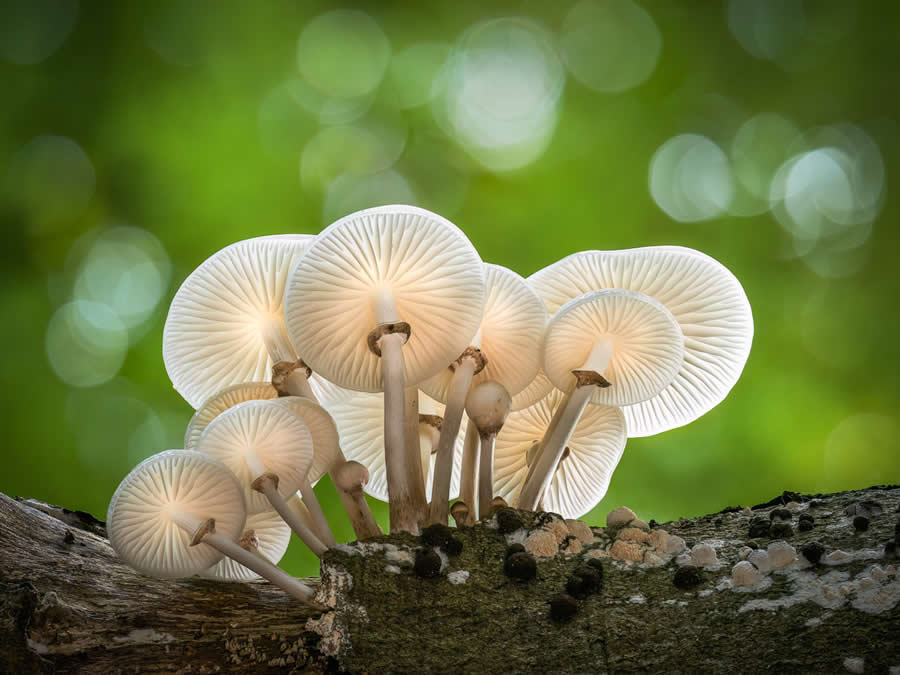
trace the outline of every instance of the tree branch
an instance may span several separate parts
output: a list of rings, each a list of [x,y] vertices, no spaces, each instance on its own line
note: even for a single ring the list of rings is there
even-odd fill
[[[0,499],[0,672],[323,672],[343,669],[354,672],[501,672],[560,671],[749,672],[762,671],[837,672],[862,665],[866,672],[883,672],[900,665],[900,579],[896,560],[885,557],[885,544],[895,537],[900,488],[883,487],[809,498],[789,494],[750,513],[739,510],[664,524],[656,528],[630,527],[586,530],[537,513],[505,511],[500,534],[496,516],[485,524],[453,532],[463,551],[443,559],[443,568],[434,579],[417,576],[412,565],[420,541],[404,533],[335,548],[323,559],[318,597],[331,610],[316,614],[266,583],[232,584],[201,580],[165,581],[143,577],[120,563],[104,538],[104,526],[90,516],[29,500]],[[764,533],[758,519],[753,542],[764,550],[778,534],[798,551],[815,539],[824,546],[824,559],[814,566],[803,556],[763,575],[755,587],[732,586],[732,569],[745,553],[751,522],[794,498],[789,514],[793,533],[782,527]],[[551,620],[547,600],[565,589],[568,578],[591,557],[602,563],[603,580],[599,590],[578,600],[576,614],[567,621]],[[504,575],[504,560],[509,541],[524,541],[532,552],[554,554],[538,558],[536,579],[522,583]],[[800,514],[814,517],[813,530],[799,532]],[[868,515],[868,530],[859,532],[852,522],[857,515]],[[679,538],[698,547],[693,554],[681,552]],[[713,550],[716,562],[694,569],[684,563],[703,563]],[[770,553],[791,557],[790,550],[777,544]]]

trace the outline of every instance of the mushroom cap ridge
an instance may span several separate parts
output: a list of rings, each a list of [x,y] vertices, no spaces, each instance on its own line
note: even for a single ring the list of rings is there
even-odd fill
[[[215,459],[197,452],[177,449],[161,452],[143,461],[128,474],[118,487],[110,502],[107,515],[107,531],[111,545],[122,560],[141,573],[160,578],[181,578],[199,573],[217,563],[224,556],[217,549],[202,543],[191,546],[192,533],[184,530],[171,518],[170,509],[179,509],[197,519],[214,519],[217,532],[236,541],[244,529],[246,514],[242,488],[229,470]]]

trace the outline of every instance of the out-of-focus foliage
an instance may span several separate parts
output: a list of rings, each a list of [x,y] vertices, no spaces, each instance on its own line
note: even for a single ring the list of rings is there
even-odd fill
[[[597,524],[611,507],[626,503],[645,518],[665,519],[761,501],[782,490],[829,491],[900,480],[897,201],[890,190],[900,167],[897,97],[896,9],[889,3],[824,0],[732,0],[716,3],[573,0],[514,3],[364,3],[358,11],[321,2],[218,3],[184,0],[149,3],[92,3],[75,0],[10,0],[0,3],[0,163],[2,169],[2,363],[4,452],[0,489],[102,514],[117,483],[142,457],[180,445],[191,410],[169,385],[160,354],[166,308],[180,281],[207,256],[234,240],[271,233],[316,231],[343,213],[379,203],[410,202],[440,212],[462,227],[485,259],[528,274],[574,251],[672,244],[695,247],[721,260],[742,281],[754,310],[757,336],[744,375],[726,401],[691,426],[630,442],[605,500],[586,519]],[[352,533],[326,480],[318,489],[340,539]],[[314,573],[314,559],[295,545],[285,563],[290,571]]]

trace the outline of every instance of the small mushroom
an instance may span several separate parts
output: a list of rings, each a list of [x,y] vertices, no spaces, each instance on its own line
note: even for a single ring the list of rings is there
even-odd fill
[[[484,269],[477,252],[462,232],[449,221],[433,213],[412,206],[392,205],[352,213],[324,229],[292,270],[285,295],[287,327],[292,340],[312,368],[340,386],[361,391],[384,391],[384,449],[392,530],[418,531],[418,518],[424,515],[426,500],[419,455],[407,453],[404,432],[404,391],[442,370],[462,353],[478,329],[484,303]]]
[[[311,235],[276,235],[237,242],[215,253],[190,274],[178,290],[169,309],[163,335],[163,360],[174,387],[194,408],[230,385],[270,379],[273,366],[280,363],[298,364],[298,357],[286,333],[283,310],[284,289],[288,271],[315,238]],[[300,387],[295,393],[311,395],[306,379],[307,372],[304,364],[294,384]]]
[[[470,391],[466,401],[466,412],[470,421],[479,431],[480,442],[478,492],[478,518],[483,519],[488,517],[494,492],[493,486],[494,447],[497,436],[510,412],[511,398],[503,385],[494,381],[488,381],[480,384]]]
[[[568,303],[555,314],[548,327],[544,345],[544,369],[551,381],[567,395],[556,410],[541,444],[531,476],[526,478],[519,497],[519,508],[535,509],[551,479],[567,442],[588,403],[617,406],[631,405],[654,397],[670,383],[680,369],[684,351],[684,339],[680,327],[672,315],[661,303],[642,293],[618,290],[589,292]]]
[[[209,424],[197,444],[197,450],[220,460],[236,477],[243,488],[248,510],[253,513],[274,508],[291,528],[317,556],[321,557],[327,548],[315,533],[307,527],[287,504],[287,499],[296,493],[306,480],[314,455],[312,440],[308,428],[295,414],[271,401],[249,401],[235,406],[220,415]]]
[[[244,530],[246,517],[242,487],[227,468],[213,458],[194,451],[170,450],[153,456],[138,465],[121,483],[112,497],[107,514],[107,530],[111,546],[123,561],[141,573],[165,579],[185,578],[208,569],[227,556],[278,586],[294,597],[311,605],[314,590],[236,543]]]
[[[358,462],[350,460],[345,462],[337,467],[333,474],[333,480],[339,493],[349,497],[349,502],[343,503],[349,516],[356,535],[360,540],[379,535],[382,533],[365,499],[364,490],[369,480],[369,471],[365,466]]]
[[[457,501],[451,506],[450,513],[456,524],[457,528],[468,525],[468,519],[470,515],[470,510],[466,503],[462,501]]]

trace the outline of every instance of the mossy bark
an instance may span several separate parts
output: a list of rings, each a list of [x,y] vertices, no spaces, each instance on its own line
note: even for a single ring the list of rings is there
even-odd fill
[[[330,550],[323,558],[318,598],[331,609],[314,613],[266,583],[230,584],[199,580],[173,582],[143,578],[120,563],[104,538],[103,525],[88,516],[27,500],[0,499],[0,671],[9,672],[489,672],[840,672],[861,662],[866,672],[886,672],[900,664],[900,575],[893,569],[900,561],[885,558],[884,545],[895,537],[900,489],[885,487],[818,497],[801,508],[816,519],[812,531],[796,532],[785,540],[797,549],[815,539],[829,552],[840,548],[849,555],[844,561],[809,565],[801,555],[796,563],[766,575],[768,585],[737,591],[729,583],[732,566],[740,559],[752,516],[768,516],[775,504],[756,509],[752,515],[737,511],[661,524],[670,534],[716,547],[717,563],[699,571],[699,584],[683,590],[672,583],[680,562],[668,555],[652,564],[630,564],[607,557],[617,533],[596,528],[594,542],[538,561],[536,578],[523,583],[505,576],[503,563],[508,543],[539,526],[538,514],[519,512],[525,529],[504,537],[492,522],[452,531],[463,551],[446,559],[438,577],[417,577],[412,563],[421,540],[402,533]],[[572,572],[596,554],[604,567],[601,590],[579,600],[576,614],[564,623],[550,619],[547,599],[563,591]],[[879,504],[866,531],[857,532],[845,511],[864,501]],[[834,577],[828,600],[809,591]],[[770,540],[763,536],[753,542],[764,549]]]

